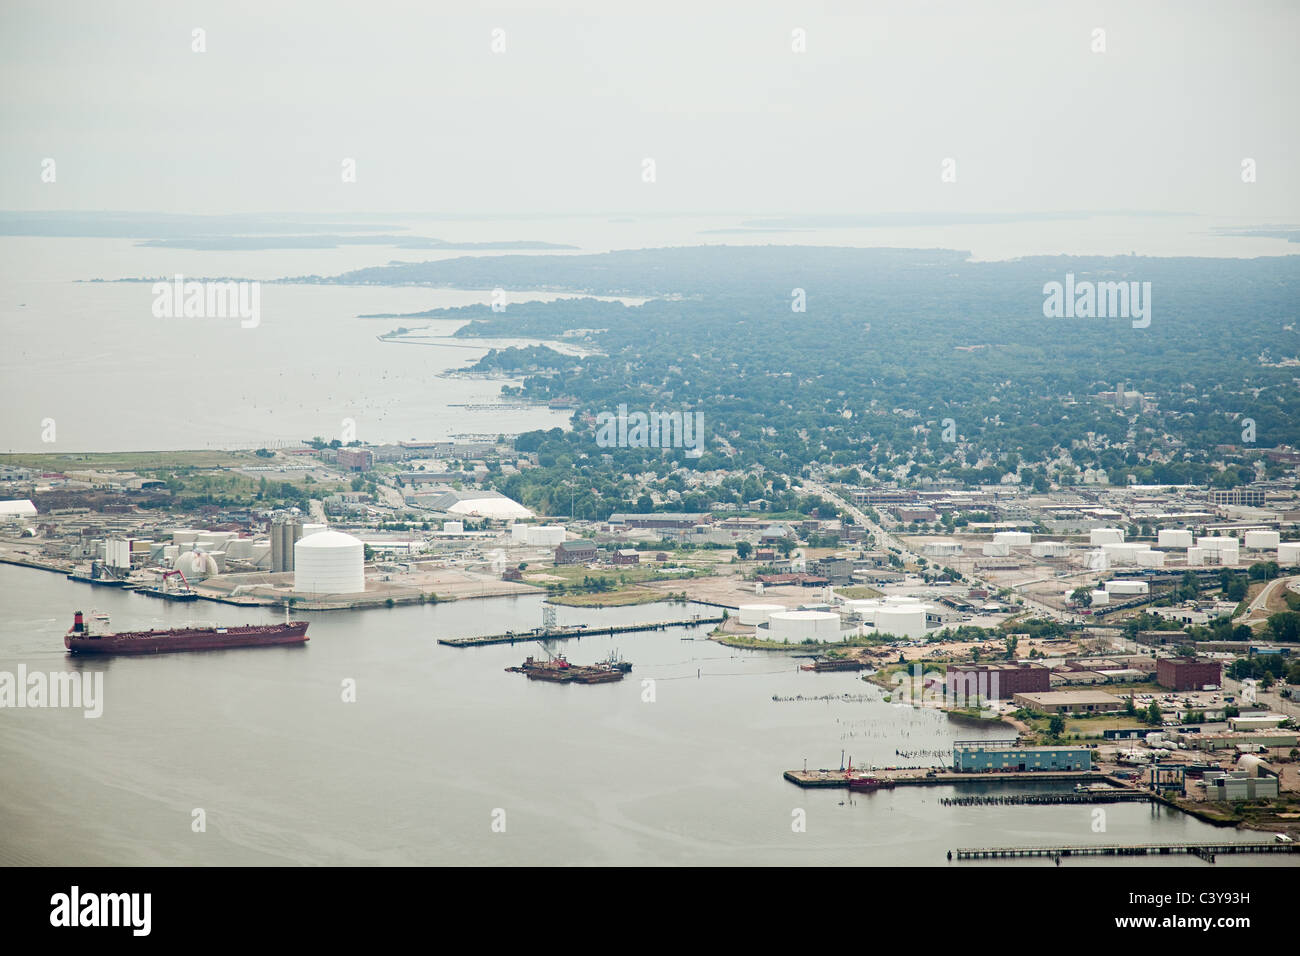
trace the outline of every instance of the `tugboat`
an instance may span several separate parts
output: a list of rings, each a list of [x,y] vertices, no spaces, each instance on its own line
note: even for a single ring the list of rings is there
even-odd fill
[[[852,792],[874,792],[880,789],[892,789],[895,785],[892,779],[878,777],[868,774],[854,777],[850,758],[846,776],[848,783],[848,789]]]

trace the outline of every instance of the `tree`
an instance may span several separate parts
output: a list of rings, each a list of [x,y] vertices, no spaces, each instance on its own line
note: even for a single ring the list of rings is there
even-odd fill
[[[1137,717],[1137,711],[1133,695],[1131,694],[1125,701],[1124,715],[1131,717]]]
[[[1053,738],[1059,739],[1065,729],[1065,719],[1059,714],[1054,714],[1049,721],[1049,731]]]
[[[749,542],[741,541],[736,544],[736,552],[741,561],[748,560],[753,551],[752,545]]]
[[[1092,603],[1092,590],[1088,587],[1080,587],[1071,592],[1071,601],[1076,604],[1086,607],[1090,607]]]
[[[1153,700],[1146,712],[1145,719],[1147,724],[1158,726],[1162,723],[1163,718],[1163,714],[1158,704]]]

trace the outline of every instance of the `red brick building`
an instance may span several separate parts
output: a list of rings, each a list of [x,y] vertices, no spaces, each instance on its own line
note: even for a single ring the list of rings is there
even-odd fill
[[[1050,670],[1040,665],[1011,663],[1007,664],[977,665],[954,665],[947,670],[945,682],[949,701],[960,701],[974,698],[1011,700],[1018,693],[1035,693],[1051,691]]]
[[[1200,690],[1209,685],[1217,687],[1222,686],[1222,662],[1193,658],[1170,657],[1157,659],[1156,682],[1162,687],[1176,691]]]

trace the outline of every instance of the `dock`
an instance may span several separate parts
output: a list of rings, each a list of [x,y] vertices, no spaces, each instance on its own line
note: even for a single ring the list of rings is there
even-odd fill
[[[970,807],[1016,805],[1047,805],[1092,804],[1134,802],[1148,802],[1155,798],[1151,792],[1129,789],[1101,789],[1054,793],[992,795],[945,798],[940,799],[941,806]]]
[[[903,769],[876,769],[870,771],[873,776],[889,780],[896,786],[921,786],[1002,783],[1072,783],[1083,782],[1098,783],[1107,779],[1093,772],[1065,772],[1035,771],[996,773],[959,773],[928,768],[907,768]],[[844,770],[786,770],[783,775],[786,780],[803,788],[847,788],[848,776]],[[866,768],[859,768],[859,772],[866,772]]]
[[[1201,843],[1114,845],[1083,845],[1048,847],[1020,847],[964,848],[955,850],[956,860],[1013,859],[1038,857],[1180,855],[1194,855],[1212,863],[1214,857],[1221,854],[1265,853],[1300,853],[1300,844],[1272,842],[1242,842],[1238,843]]]
[[[591,627],[580,625],[550,628],[538,628],[527,631],[510,631],[500,634],[458,638],[439,638],[438,644],[459,648],[513,643],[572,639],[587,636],[602,636],[651,631],[663,631],[671,628],[688,627],[719,623],[725,619],[721,617],[711,618],[696,617],[682,620],[603,627]]]

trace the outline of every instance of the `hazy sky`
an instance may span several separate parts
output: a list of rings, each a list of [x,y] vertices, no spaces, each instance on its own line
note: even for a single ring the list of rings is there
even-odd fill
[[[0,209],[118,209],[216,213],[269,211],[502,213],[805,212],[1156,210],[1300,218],[1299,4],[1292,2],[877,2],[623,2],[559,3],[407,2],[74,2],[5,0],[0,16]],[[1258,182],[1242,184],[1241,162],[1256,160]],[[943,159],[956,160],[956,183],[940,182]],[[356,183],[342,183],[343,159],[356,160]],[[192,52],[194,28],[206,30],[206,53]],[[644,158],[655,159],[657,182],[642,182]],[[56,160],[56,182],[40,180],[45,158]],[[806,53],[792,52],[794,29],[806,30]],[[1104,28],[1105,53],[1092,52],[1094,28]],[[492,52],[493,29],[504,30],[505,52]]]

